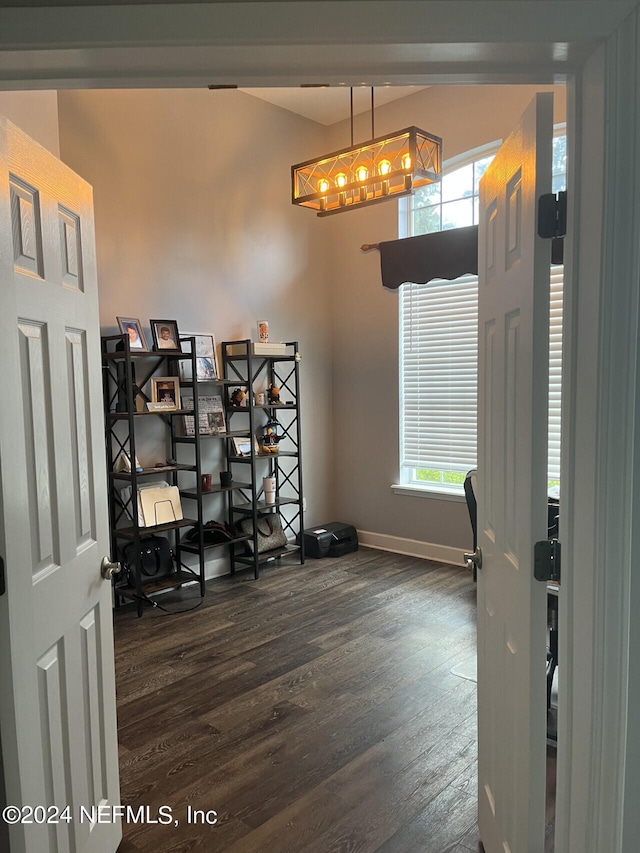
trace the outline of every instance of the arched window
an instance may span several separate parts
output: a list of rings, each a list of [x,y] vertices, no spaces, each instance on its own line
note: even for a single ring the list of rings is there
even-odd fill
[[[465,473],[477,464],[477,328],[478,278],[471,274],[453,281],[436,280],[426,284],[404,284],[400,289],[399,315],[400,319],[400,460],[401,486],[439,492],[462,493]],[[499,147],[499,142],[468,153],[445,166],[442,182],[419,189],[400,209],[400,231],[402,237],[477,224],[479,181]],[[549,453],[548,475],[550,488],[560,485],[560,430],[563,267],[551,267]],[[563,129],[557,129],[553,147],[553,192],[566,189],[566,137]]]

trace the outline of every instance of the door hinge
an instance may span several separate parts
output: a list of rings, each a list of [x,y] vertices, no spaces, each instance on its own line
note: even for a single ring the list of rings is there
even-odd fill
[[[561,543],[556,539],[547,539],[536,542],[534,548],[534,576],[536,580],[546,582],[551,581],[560,583],[561,567]]]
[[[4,595],[6,591],[5,572],[4,561],[2,557],[0,557],[0,596]]]
[[[538,200],[538,224],[537,229],[539,237],[552,240],[552,255],[551,260],[552,264],[563,264],[563,250],[564,246],[562,238],[566,235],[567,217],[567,191],[562,191],[556,194],[550,193],[541,195]]]

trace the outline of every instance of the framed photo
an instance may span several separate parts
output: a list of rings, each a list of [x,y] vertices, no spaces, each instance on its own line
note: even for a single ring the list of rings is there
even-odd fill
[[[248,436],[246,437],[233,436],[232,440],[234,451],[237,456],[250,456],[251,454],[252,438]],[[258,450],[257,441],[254,436],[253,441],[254,450],[257,454]]]
[[[153,341],[153,349],[157,351],[161,350],[168,351],[181,352],[181,348],[177,324],[176,320],[157,320],[151,319],[150,323]]]
[[[148,348],[146,340],[139,320],[134,318],[116,317],[121,334],[128,334],[130,347],[131,351],[147,352]]]
[[[151,403],[156,404],[162,404],[162,408],[174,410],[180,408],[180,400],[179,377],[151,377]]]
[[[199,334],[189,332],[182,333],[182,337],[192,337],[195,339],[196,361],[196,377],[197,381],[217,380],[220,376],[216,354],[216,346],[215,337],[211,334]],[[183,359],[180,363],[180,376],[183,381],[191,381],[192,377],[192,363]],[[185,352],[184,345],[181,351]]]

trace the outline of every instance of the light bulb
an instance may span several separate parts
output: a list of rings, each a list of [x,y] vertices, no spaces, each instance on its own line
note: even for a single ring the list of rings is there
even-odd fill
[[[329,181],[325,178],[321,178],[318,182],[318,191],[324,194],[328,193],[330,186]],[[319,202],[320,211],[326,211],[327,207],[327,200],[326,195],[322,195]]]
[[[390,161],[385,159],[380,161],[378,165],[378,173],[383,176],[385,176],[389,174],[391,170],[391,165]],[[389,181],[384,179],[381,183],[381,191],[382,195],[389,195]]]
[[[411,169],[412,165],[412,162],[410,153],[405,153],[402,157],[401,161],[403,169]]]
[[[335,177],[335,183],[336,187],[340,190],[347,185],[347,178],[346,174],[342,173],[338,173]],[[346,193],[341,190],[338,194],[338,204],[342,207],[346,206]]]
[[[358,181],[362,183],[366,181],[369,175],[369,172],[367,167],[361,164],[356,170],[355,174]],[[366,201],[367,197],[367,190],[366,186],[361,186],[359,189],[359,201]]]

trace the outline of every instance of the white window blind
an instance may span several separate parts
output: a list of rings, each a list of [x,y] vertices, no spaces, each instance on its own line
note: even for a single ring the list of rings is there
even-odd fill
[[[477,465],[477,312],[478,276],[466,276],[454,281],[435,281],[428,284],[404,284],[400,289],[400,468],[402,483],[462,492],[464,473]],[[407,212],[409,234],[427,233],[477,222],[477,196],[479,179],[491,161],[493,153],[486,148],[471,155],[466,164],[445,172],[441,184],[430,185],[417,191]],[[548,451],[548,484],[560,483],[560,447],[563,266],[551,267]],[[553,191],[558,192],[566,187],[566,138],[560,129],[554,140],[553,173]]]
[[[549,402],[548,431],[548,478],[550,482],[560,481],[561,399],[562,377],[562,320],[563,298],[563,266],[552,266],[551,271],[550,314]]]
[[[476,466],[477,359],[477,276],[466,276],[454,281],[436,281],[426,285],[404,285],[400,294],[401,310],[402,361],[401,410],[402,464],[409,474],[414,469],[464,472]],[[562,352],[563,266],[555,266],[551,268],[548,445],[548,478],[551,483],[560,480]]]
[[[469,275],[453,281],[434,281],[428,284],[406,284],[402,286],[400,298],[401,326],[401,433],[402,439],[401,462],[410,480],[412,469],[465,472],[476,465],[477,353],[477,277]]]

